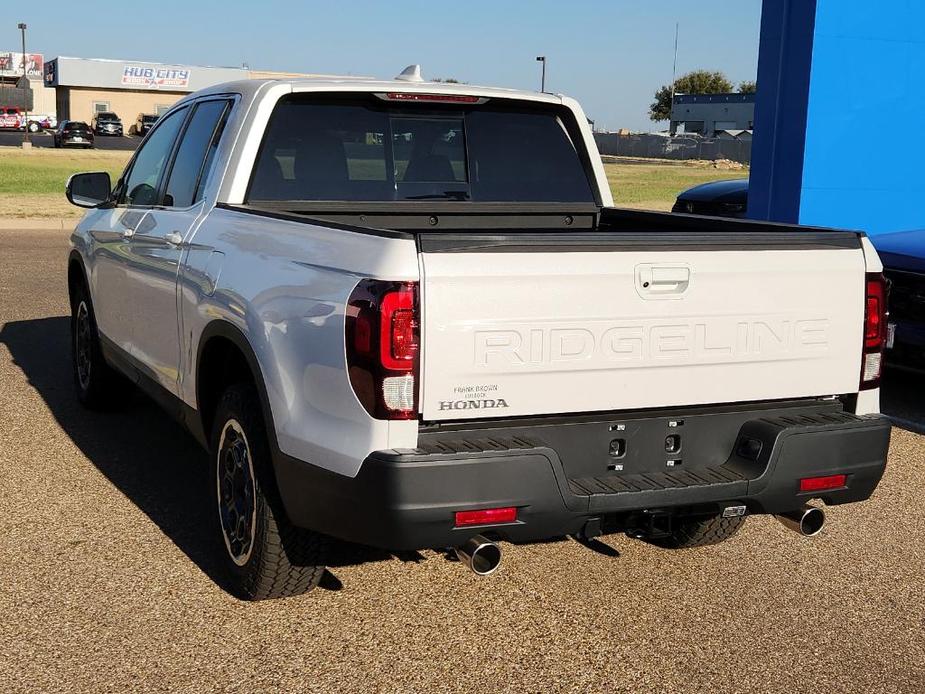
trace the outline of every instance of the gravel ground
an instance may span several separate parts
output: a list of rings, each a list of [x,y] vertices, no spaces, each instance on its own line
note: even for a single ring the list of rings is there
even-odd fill
[[[232,599],[216,578],[211,514],[202,507],[209,489],[204,456],[174,423],[140,398],[123,412],[99,416],[77,408],[69,381],[64,269],[66,232],[0,231],[0,680],[5,691],[506,691],[925,692],[925,506],[925,438],[896,428],[887,473],[872,501],[829,510],[830,523],[818,539],[801,539],[767,517],[752,518],[741,533],[722,546],[671,553],[618,535],[604,539],[620,556],[605,556],[571,541],[506,548],[505,563],[497,576],[479,580],[438,552],[396,556],[362,550],[345,551],[319,589],[304,597],[250,604]]]

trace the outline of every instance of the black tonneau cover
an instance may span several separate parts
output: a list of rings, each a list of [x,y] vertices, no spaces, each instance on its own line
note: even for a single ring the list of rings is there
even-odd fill
[[[221,208],[276,218],[332,226],[354,232],[393,237],[416,238],[422,252],[451,252],[548,250],[553,247],[559,250],[589,251],[619,248],[636,249],[645,248],[701,250],[735,250],[836,248],[859,249],[863,233],[771,222],[616,208],[601,208],[595,205],[567,203],[481,203],[448,201],[408,202],[326,202],[280,201],[241,205],[219,204]]]

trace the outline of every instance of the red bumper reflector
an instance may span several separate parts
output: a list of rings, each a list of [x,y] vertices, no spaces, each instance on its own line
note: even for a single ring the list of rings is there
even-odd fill
[[[515,522],[517,518],[517,509],[514,507],[502,508],[465,511],[459,511],[455,513],[455,527],[461,527],[479,525],[499,524]]]
[[[833,489],[845,487],[847,476],[844,474],[827,476],[800,479],[800,492],[808,492]]]

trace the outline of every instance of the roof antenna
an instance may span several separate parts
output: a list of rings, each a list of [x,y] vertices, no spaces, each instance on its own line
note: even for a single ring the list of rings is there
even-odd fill
[[[407,66],[399,75],[397,75],[394,79],[398,81],[413,82],[423,82],[425,81],[421,73],[421,66],[417,64]]]

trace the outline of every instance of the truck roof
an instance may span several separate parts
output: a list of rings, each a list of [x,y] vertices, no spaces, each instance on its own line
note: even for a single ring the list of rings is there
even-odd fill
[[[504,98],[556,104],[562,103],[563,95],[466,84],[422,81],[382,80],[366,78],[323,76],[286,79],[254,79],[233,81],[212,86],[194,93],[196,96],[207,94],[238,93],[246,97],[253,96],[264,87],[270,85],[288,85],[292,92],[395,92],[466,95],[490,98]]]

